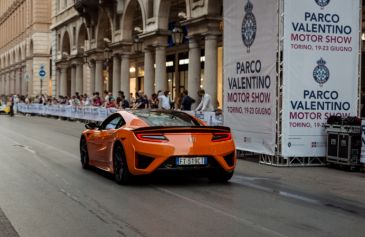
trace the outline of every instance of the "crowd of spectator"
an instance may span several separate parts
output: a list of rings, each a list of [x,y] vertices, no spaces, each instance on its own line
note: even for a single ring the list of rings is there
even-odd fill
[[[101,96],[99,92],[94,92],[91,96],[87,94],[81,94],[77,92],[72,97],[66,96],[51,97],[44,94],[38,95],[33,98],[26,95],[22,95],[0,96],[0,105],[7,105],[11,104],[15,106],[19,103],[24,103],[29,104],[33,103],[47,105],[61,105],[84,106],[90,106],[123,109],[163,109],[168,110],[172,109],[181,110],[192,110],[192,105],[197,102],[188,95],[188,91],[184,90],[181,94],[176,97],[174,101],[171,100],[169,91],[159,91],[156,93],[152,94],[150,98],[140,90],[134,95],[130,93],[128,101],[123,91],[119,91],[117,97],[113,96],[111,92],[105,91]],[[196,108],[197,111],[214,111],[211,98],[204,90],[199,90],[198,94],[201,99],[200,103]]]

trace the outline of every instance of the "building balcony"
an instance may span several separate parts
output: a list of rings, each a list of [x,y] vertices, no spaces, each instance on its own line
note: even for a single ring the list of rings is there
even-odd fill
[[[92,12],[96,9],[97,9],[99,2],[98,0],[76,0],[74,6],[74,7],[79,13],[79,14],[83,16],[84,15],[90,12]]]

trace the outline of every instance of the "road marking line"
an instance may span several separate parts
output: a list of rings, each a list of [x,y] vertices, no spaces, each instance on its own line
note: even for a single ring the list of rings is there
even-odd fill
[[[40,141],[35,139],[36,138],[32,138],[32,142],[38,143],[39,145],[47,147],[47,148],[55,150],[66,155],[74,158],[79,159],[79,156],[76,155],[72,153],[59,149],[56,147],[46,143]],[[1,128],[5,130],[9,133],[14,134],[23,138],[27,140],[29,140],[29,137],[27,137],[19,133],[16,133],[7,129],[4,129],[2,126]],[[19,142],[9,138],[8,136],[7,138],[18,145],[22,145]]]
[[[300,200],[308,203],[316,204],[320,204],[320,202],[314,199],[308,198],[303,196],[288,192],[282,191],[281,191],[278,193],[282,196],[287,197],[294,199]]]
[[[252,181],[259,180],[271,180],[267,178],[248,177],[237,175],[235,175],[231,180],[231,182],[238,184],[244,185],[258,190],[277,194],[281,196],[306,202],[309,203],[318,205],[322,203],[321,202],[317,200],[297,194],[290,192],[284,191],[277,189],[269,188],[258,184],[252,183]]]
[[[42,159],[37,153],[36,151],[31,148],[31,147],[19,144],[19,142],[11,138],[7,137],[5,138],[14,143],[16,147],[17,146],[22,148],[27,151],[31,153],[37,160],[39,162],[46,168],[49,170],[52,168],[45,162]],[[64,184],[69,185],[71,184],[68,182],[55,171],[57,170],[52,169],[52,175],[54,175],[58,178],[64,182]],[[51,145],[50,147],[52,147]]]
[[[233,219],[241,223],[249,226],[253,228],[254,229],[264,232],[268,234],[280,237],[289,237],[285,235],[268,228],[260,225],[250,220],[239,217],[236,216],[219,209],[207,204],[190,198],[177,193],[161,187],[156,186],[152,186],[154,187],[158,190],[167,194],[171,195],[189,202],[199,206],[210,210],[216,213]]]

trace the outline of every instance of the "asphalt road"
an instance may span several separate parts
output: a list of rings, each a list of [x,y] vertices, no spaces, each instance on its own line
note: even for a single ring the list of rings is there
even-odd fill
[[[131,186],[118,186],[109,175],[96,170],[83,171],[79,163],[78,147],[80,134],[84,124],[37,117],[16,117],[0,116],[0,208],[20,236],[40,237],[75,236],[146,236],[150,237],[173,236],[261,236],[306,236],[365,236],[365,196],[362,202],[350,202],[333,196],[329,197],[319,196],[317,191],[295,189],[295,185],[287,186],[279,181],[258,175],[247,174],[244,170],[245,162],[239,161],[235,176],[229,184],[213,184],[202,178],[183,176],[172,177],[158,176],[141,179]],[[0,236],[6,236],[0,227]]]

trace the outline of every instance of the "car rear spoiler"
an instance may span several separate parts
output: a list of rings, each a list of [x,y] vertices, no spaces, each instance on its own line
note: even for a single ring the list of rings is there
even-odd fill
[[[138,128],[132,131],[135,133],[214,133],[225,132],[229,132],[232,130],[228,127],[222,126],[193,126],[189,127],[183,126],[185,127],[179,126],[174,126],[168,127],[157,126],[153,127],[148,127]]]

